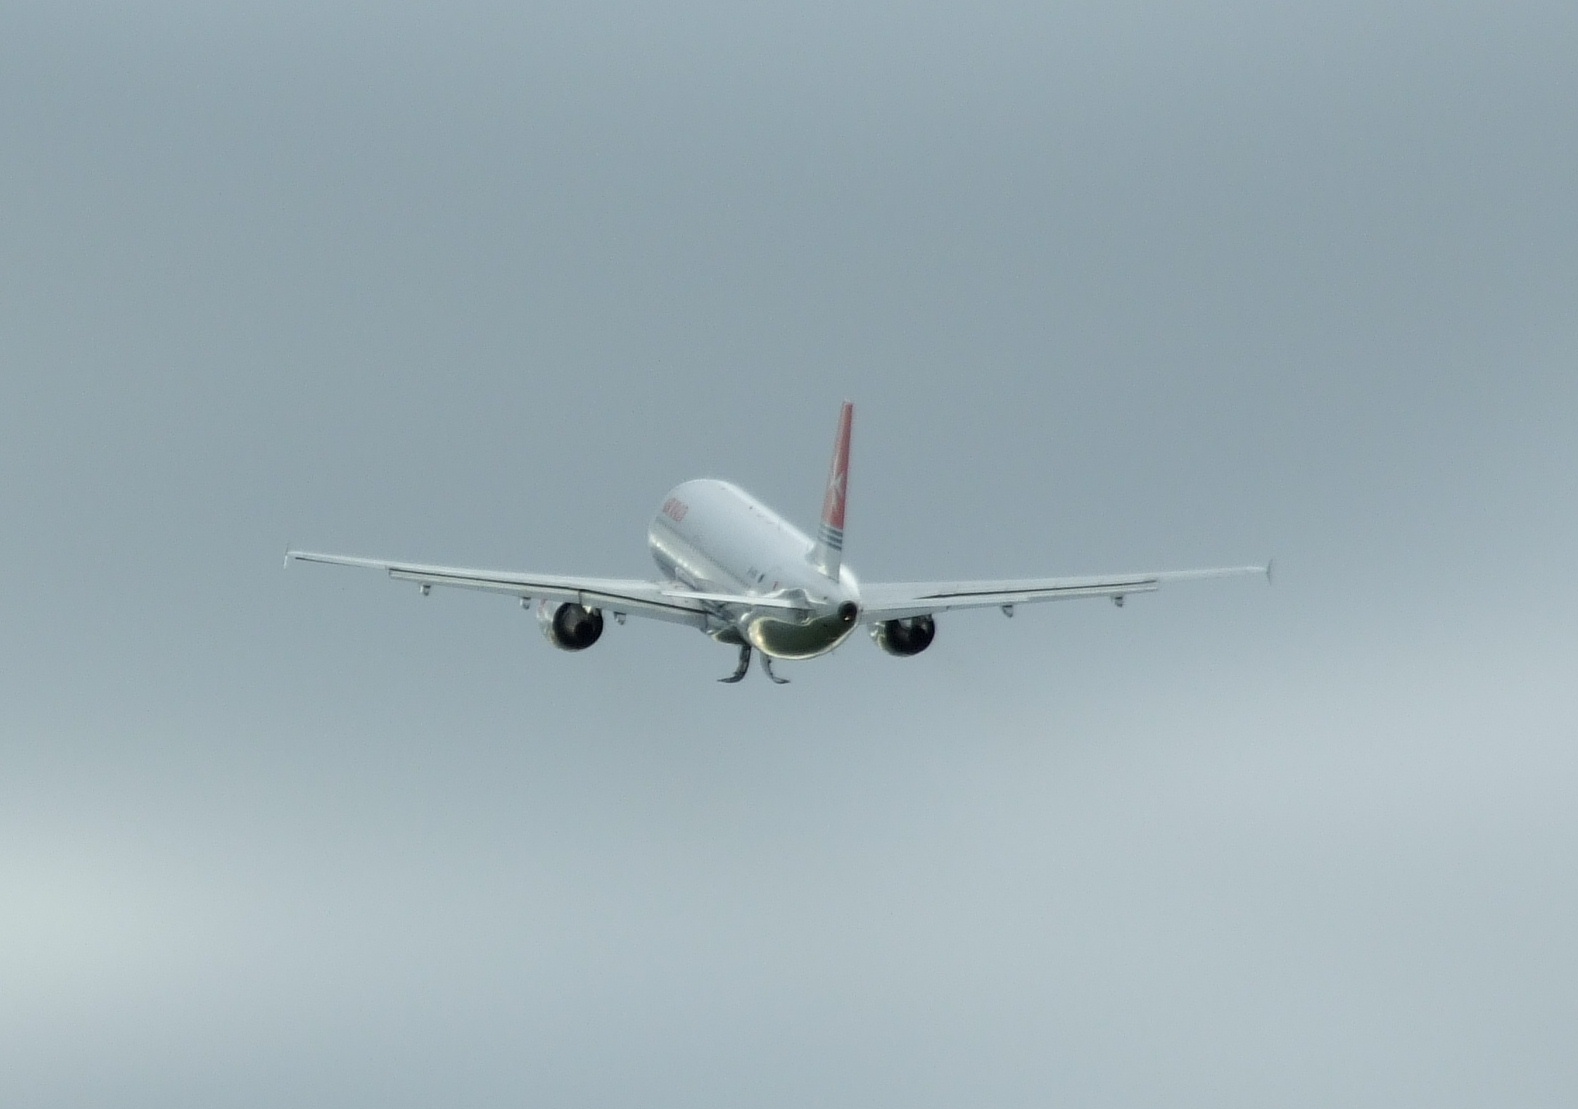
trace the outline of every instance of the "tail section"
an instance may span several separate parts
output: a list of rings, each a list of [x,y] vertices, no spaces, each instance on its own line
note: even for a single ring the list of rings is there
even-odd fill
[[[853,404],[847,401],[843,405],[839,422],[836,442],[828,479],[817,540],[811,554],[811,560],[823,574],[837,581],[840,574],[843,544],[850,441],[853,410]]]

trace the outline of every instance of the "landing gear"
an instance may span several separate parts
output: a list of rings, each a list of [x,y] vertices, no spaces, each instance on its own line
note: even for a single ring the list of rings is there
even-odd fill
[[[717,680],[726,684],[738,683],[745,677],[750,665],[752,654],[752,647],[748,645],[741,645],[737,665],[735,670],[730,676]],[[766,666],[766,660],[764,655],[764,666]]]
[[[743,680],[749,670],[753,652],[751,645],[742,645],[739,650],[738,662],[733,674],[717,680],[721,683],[728,684],[738,683]],[[770,657],[764,653],[762,657],[762,668],[767,677],[777,684],[788,684],[789,680],[778,676],[773,672]]]

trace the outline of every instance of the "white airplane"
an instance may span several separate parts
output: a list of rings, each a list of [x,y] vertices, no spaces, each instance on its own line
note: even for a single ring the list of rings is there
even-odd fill
[[[1019,604],[1086,597],[1108,597],[1121,607],[1127,595],[1155,591],[1165,582],[1247,575],[1271,576],[1272,564],[1165,572],[1033,579],[861,584],[842,558],[853,404],[843,403],[818,533],[815,541],[739,487],[713,478],[688,481],[670,491],[648,528],[648,547],[662,574],[661,580],[616,579],[460,568],[287,550],[286,565],[291,559],[385,570],[392,579],[416,583],[424,596],[437,584],[517,596],[525,609],[535,600],[537,620],[547,640],[562,651],[581,651],[596,643],[604,630],[604,610],[622,624],[628,614],[691,626],[740,651],[734,673],[719,680],[730,684],[746,677],[754,651],[762,653],[762,667],[774,683],[787,683],[772,671],[772,659],[808,659],[831,652],[863,624],[884,652],[903,657],[916,655],[933,643],[936,614],[961,609],[997,607],[1010,617]]]

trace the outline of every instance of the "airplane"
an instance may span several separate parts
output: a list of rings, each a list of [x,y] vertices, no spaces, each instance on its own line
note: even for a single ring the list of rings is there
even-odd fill
[[[864,625],[879,648],[899,658],[917,655],[934,643],[937,614],[967,609],[998,608],[1008,617],[1022,604],[1079,598],[1108,598],[1121,607],[1129,595],[1156,591],[1164,583],[1245,575],[1272,576],[1272,564],[1130,574],[1000,580],[861,583],[843,558],[853,404],[842,405],[818,531],[814,540],[737,485],[716,479],[687,480],[670,491],[648,525],[648,548],[662,575],[656,580],[602,578],[463,568],[382,560],[289,549],[284,559],[384,570],[394,580],[415,583],[425,597],[435,584],[515,596],[523,608],[534,608],[542,633],[555,648],[573,652],[592,647],[604,633],[604,611],[622,625],[630,615],[687,625],[739,651],[734,671],[718,681],[737,684],[747,675],[754,652],[761,655],[763,672],[776,684],[788,684],[772,669],[772,661],[809,659],[830,653]]]

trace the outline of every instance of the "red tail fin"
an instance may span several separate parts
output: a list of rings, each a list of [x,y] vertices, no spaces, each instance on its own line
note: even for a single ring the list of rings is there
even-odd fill
[[[812,553],[812,560],[825,575],[837,580],[840,573],[845,521],[845,506],[847,490],[849,454],[853,409],[852,402],[845,401],[842,407],[833,457],[830,468],[816,544]]]

